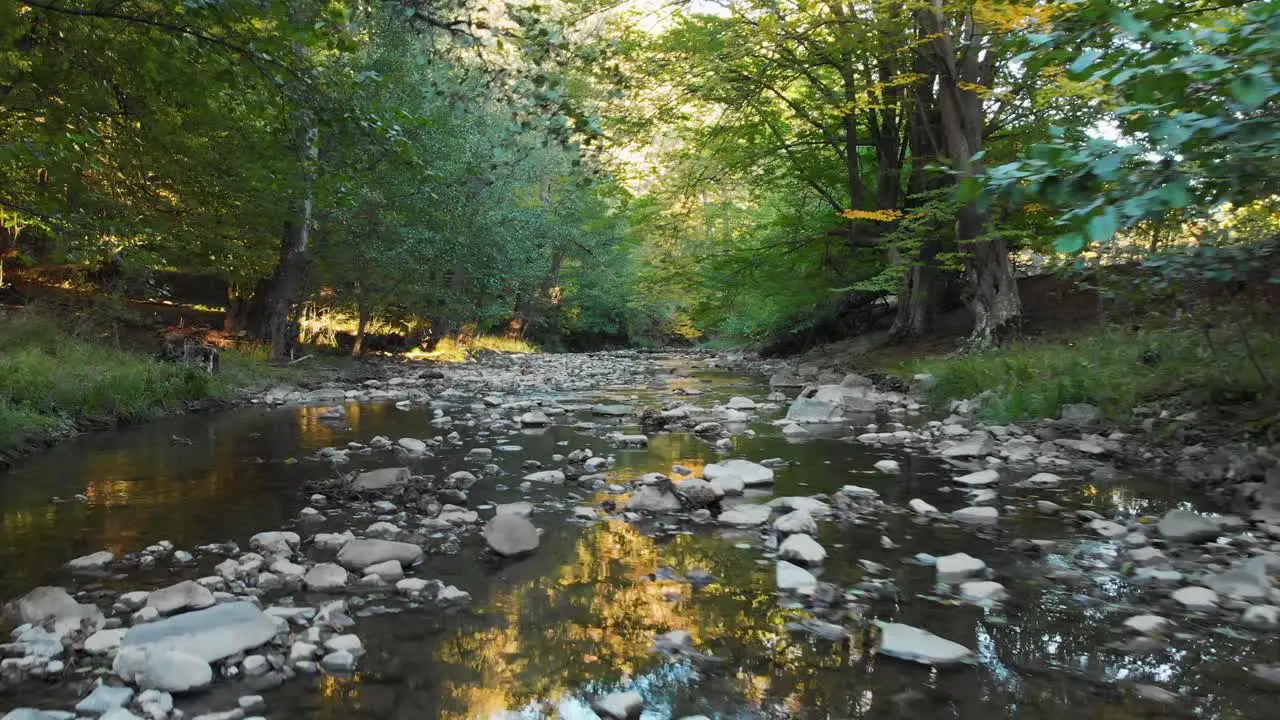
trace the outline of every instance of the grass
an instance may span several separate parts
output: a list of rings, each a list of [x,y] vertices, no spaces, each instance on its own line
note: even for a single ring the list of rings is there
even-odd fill
[[[181,409],[190,402],[223,396],[243,387],[290,380],[291,375],[309,372],[304,368],[269,368],[265,363],[265,348],[258,358],[253,351],[223,351],[219,374],[211,376],[195,366],[158,361],[147,355],[120,349],[112,342],[93,342],[67,331],[48,315],[29,311],[0,319],[0,458],[14,456],[29,447],[75,431],[143,420]]]
[[[984,353],[948,358],[930,358],[908,361],[897,369],[901,374],[931,373],[937,380],[930,399],[939,404],[991,391],[978,415],[988,423],[1059,417],[1063,404],[1090,403],[1112,419],[1126,420],[1136,406],[1172,401],[1183,408],[1276,400],[1276,383],[1280,381],[1280,334],[1265,323],[1245,324],[1229,319],[1207,330],[1198,327],[1126,329],[1114,327],[1092,331],[1062,340],[1020,344]]]
[[[527,341],[499,336],[477,335],[478,336],[444,337],[430,353],[414,349],[405,355],[408,359],[455,363],[466,361],[469,357],[482,352],[511,353],[537,353],[539,349]]]

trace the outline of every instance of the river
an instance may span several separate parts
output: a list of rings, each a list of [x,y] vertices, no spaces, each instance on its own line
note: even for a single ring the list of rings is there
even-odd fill
[[[366,650],[354,674],[299,677],[263,691],[269,718],[592,718],[591,698],[625,686],[644,695],[646,720],[704,715],[715,718],[1022,718],[1180,716],[1219,718],[1274,717],[1280,696],[1248,671],[1253,664],[1280,661],[1278,643],[1204,617],[1178,616],[1173,630],[1142,643],[1121,630],[1121,621],[1159,602],[1153,589],[1131,582],[1116,565],[1117,545],[1031,508],[1037,497],[1111,516],[1157,515],[1183,500],[1178,486],[1157,479],[1077,480],[1056,491],[1002,490],[1000,524],[979,529],[929,521],[907,512],[887,512],[861,522],[823,522],[818,539],[828,552],[819,578],[856,591],[861,601],[842,623],[852,633],[847,641],[832,643],[788,626],[811,615],[813,608],[775,592],[769,533],[669,517],[574,521],[571,510],[609,497],[571,484],[519,489],[523,462],[532,459],[554,468],[552,455],[583,447],[617,459],[608,480],[620,484],[682,464],[695,472],[722,457],[788,459],[768,490],[748,490],[746,501],[833,492],[850,483],[874,489],[893,507],[918,497],[940,507],[957,505],[944,463],[903,449],[871,449],[834,432],[789,439],[770,423],[783,409],[760,412],[727,456],[688,432],[653,434],[648,449],[623,450],[571,423],[592,418],[585,408],[593,401],[655,402],[672,398],[675,386],[703,389],[693,401],[705,406],[739,395],[763,402],[769,389],[760,379],[697,369],[692,376],[662,391],[642,386],[573,394],[538,394],[534,400],[568,405],[572,412],[549,427],[504,433],[500,441],[523,449],[494,455],[504,475],[484,478],[469,492],[472,508],[526,499],[536,505],[531,519],[543,532],[539,549],[528,558],[502,561],[487,557],[478,532],[463,533],[455,555],[430,555],[415,575],[439,579],[471,593],[471,603],[449,609],[401,601],[392,593],[363,593],[351,612]],[[303,528],[297,519],[312,492],[306,481],[335,473],[327,464],[303,460],[318,450],[378,436],[427,438],[441,434],[426,409],[399,410],[390,403],[349,403],[344,422],[323,421],[316,407],[248,407],[207,416],[195,415],[78,438],[0,475],[0,599],[12,599],[38,585],[53,584],[88,593],[152,588],[211,574],[220,557],[199,554],[196,564],[131,568],[97,577],[73,576],[64,566],[69,559],[104,549],[120,556],[165,539],[184,549],[232,540],[244,547],[253,533],[288,527],[305,534],[367,525],[338,512]],[[865,627],[872,618],[908,623],[974,649],[976,664],[938,670],[873,654]],[[910,560],[920,552],[936,555],[965,552],[985,560],[1011,597],[995,605],[967,604],[936,582],[934,569]],[[69,708],[87,692],[91,675],[0,683],[0,712],[19,706]],[[411,464],[416,473],[440,475],[477,466],[466,450],[498,440],[481,425],[453,427],[462,438]],[[191,713],[234,707],[242,683],[222,680],[209,692],[178,702]],[[654,636],[672,630],[689,630],[700,656],[673,658],[653,650]],[[1174,704],[1138,699],[1127,689],[1133,683],[1158,686],[1183,696]],[[1025,553],[1014,539],[1053,541],[1043,553]],[[373,453],[340,470],[395,464]],[[901,462],[901,474],[883,474],[872,467],[885,457]],[[299,605],[317,600],[301,590],[292,594]],[[456,419],[468,416],[463,403],[449,409]]]

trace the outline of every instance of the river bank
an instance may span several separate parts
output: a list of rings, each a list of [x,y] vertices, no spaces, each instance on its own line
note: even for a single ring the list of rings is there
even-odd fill
[[[3,599],[26,598],[36,585],[69,588],[73,600],[50,590],[13,606],[27,625],[6,648],[0,707],[70,708],[93,694],[152,717],[171,717],[168,702],[197,717],[321,717],[635,716],[865,716],[959,708],[960,715],[1052,717],[1063,701],[1095,714],[1134,704],[1165,713],[1193,705],[1205,716],[1260,717],[1274,663],[1275,555],[1280,539],[1266,519],[1188,512],[1196,498],[1165,479],[1112,467],[1118,439],[1063,425],[1051,442],[1024,428],[982,426],[965,414],[931,419],[911,391],[855,376],[806,388],[785,383],[809,370],[747,359],[654,352],[500,357],[436,370],[406,366],[396,376],[322,387],[334,400],[314,405],[298,388],[270,388],[251,405],[209,417],[188,417],[78,439],[24,465],[1,483]],[[157,672],[173,634],[184,634],[184,677]],[[741,362],[782,381],[725,371]],[[236,647],[211,643],[235,628]]]

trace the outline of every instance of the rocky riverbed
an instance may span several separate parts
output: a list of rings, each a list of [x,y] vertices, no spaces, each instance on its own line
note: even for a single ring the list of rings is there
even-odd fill
[[[934,416],[916,398],[929,379],[872,378],[732,356],[623,352],[576,355],[496,356],[454,367],[388,366],[377,379],[266,391],[249,408],[81,439],[0,478],[0,586],[11,640],[0,647],[0,708],[5,718],[486,717],[1055,717],[1064,703],[1089,716],[1130,713],[1267,718],[1280,696],[1280,518],[1266,482],[1233,494],[1238,513],[1216,512],[1167,477],[1132,468],[1134,437],[1106,428],[1087,406],[1026,427],[982,425],[973,419],[979,399]]]

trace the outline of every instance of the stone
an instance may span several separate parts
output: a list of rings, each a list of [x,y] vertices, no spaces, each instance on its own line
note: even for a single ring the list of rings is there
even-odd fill
[[[144,689],[150,689],[173,693],[184,693],[203,689],[212,684],[214,675],[209,662],[191,653],[169,647],[148,645],[122,647],[113,664],[112,671],[122,679]]]
[[[1099,421],[1101,414],[1099,408],[1088,404],[1064,404],[1061,409],[1059,417],[1063,423],[1082,427],[1091,426]]]
[[[74,571],[95,570],[101,569],[115,559],[114,554],[108,551],[103,550],[73,559],[67,563],[67,567]]]
[[[392,523],[384,521],[378,521],[370,525],[364,532],[365,535],[373,537],[380,537],[386,539],[393,539],[399,536],[402,531],[400,527]]]
[[[916,498],[909,501],[908,506],[912,511],[920,515],[933,515],[939,513],[938,508],[920,499]]]
[[[483,528],[482,533],[489,548],[496,554],[506,557],[516,556],[532,552],[538,548],[540,542],[537,529],[527,518],[513,514],[496,515]]]
[[[410,543],[376,539],[357,539],[346,543],[338,553],[336,559],[338,564],[350,570],[362,570],[370,566],[389,560],[395,560],[405,567],[413,566],[423,560],[423,551],[421,547]]]
[[[529,482],[552,484],[562,484],[566,479],[564,473],[559,470],[544,470],[525,475],[522,479]]]
[[[826,559],[826,550],[810,536],[806,534],[797,533],[789,536],[779,545],[777,553],[780,558],[794,562],[798,564],[811,566],[820,564]]]
[[[825,517],[831,514],[831,507],[826,503],[815,498],[800,496],[783,496],[771,500],[767,503],[770,508],[781,508],[787,510],[803,510],[815,517]]]
[[[1045,515],[1054,515],[1059,513],[1064,509],[1061,505],[1045,500],[1040,500],[1035,503],[1035,507],[1038,512]]]
[[[725,495],[724,491],[706,480],[694,479],[688,479],[673,485],[673,491],[683,502],[687,506],[693,508],[705,507],[716,502]]]
[[[591,702],[591,708],[599,715],[607,720],[635,720],[639,718],[645,705],[644,698],[637,692],[632,691],[628,692],[616,692],[597,698]]]
[[[755,402],[749,398],[741,396],[735,396],[730,398],[727,403],[727,407],[737,410],[754,410],[757,406]]]
[[[680,501],[671,491],[662,489],[656,486],[645,486],[635,491],[627,501],[627,509],[634,512],[679,512],[682,508]]]
[[[773,525],[774,529],[783,534],[799,534],[816,535],[818,531],[816,522],[811,514],[804,510],[795,510],[781,516],[774,521]]]
[[[395,560],[388,560],[383,562],[368,566],[362,571],[366,575],[375,575],[388,582],[394,582],[404,578],[404,572],[403,568],[399,562]]]
[[[984,487],[999,483],[1000,477],[999,473],[993,469],[987,469],[965,475],[953,478],[953,482],[970,487]]]
[[[242,711],[249,712],[256,711],[264,709],[266,705],[265,699],[260,695],[247,695],[239,697],[237,704]]]
[[[356,655],[363,654],[364,651],[362,642],[359,637],[353,634],[343,634],[332,637],[325,641],[324,646],[328,651],[346,651]]]
[[[60,637],[82,629],[92,632],[102,626],[104,618],[101,612],[95,605],[77,603],[63,588],[51,586],[42,586],[34,589],[18,599],[6,604],[4,615],[15,620],[15,624],[28,623],[35,625],[44,625],[51,622],[54,634]]]
[[[775,569],[775,582],[778,590],[791,591],[806,595],[812,594],[817,588],[817,579],[811,572],[799,566],[785,560],[778,560]]]
[[[115,602],[129,610],[134,611],[144,607],[151,591],[131,591],[120,595]]]
[[[121,652],[128,648],[142,648],[183,651],[209,663],[261,646],[270,641],[277,631],[275,622],[250,602],[238,601],[223,604],[170,617],[151,623],[131,627],[121,641]]]
[[[1047,472],[1041,472],[1033,475],[1015,484],[1015,487],[1023,488],[1044,489],[1054,488],[1060,486],[1062,482],[1062,478],[1055,474]]]
[[[396,444],[401,448],[413,455],[421,455],[427,453],[427,444],[419,439],[406,437],[398,439]]]
[[[319,533],[315,535],[312,541],[315,547],[322,550],[333,551],[339,550],[348,542],[354,539],[354,535],[351,532],[347,531],[342,533]]]
[[[896,474],[901,472],[901,466],[897,461],[889,459],[884,459],[875,463],[874,468],[882,473],[889,474]]]
[[[1217,538],[1219,534],[1218,524],[1203,516],[1190,510],[1180,509],[1174,509],[1165,514],[1157,524],[1157,530],[1161,537],[1170,540],[1192,542],[1199,542],[1212,540]]]
[[[550,418],[544,412],[538,411],[531,411],[523,414],[519,417],[520,424],[527,427],[543,427],[550,424]]]
[[[291,556],[294,548],[300,543],[300,537],[297,533],[285,531],[269,531],[255,534],[250,539],[250,547],[255,550],[265,555]]]
[[[1243,612],[1241,620],[1243,624],[1252,627],[1266,629],[1274,629],[1280,626],[1280,607],[1272,605],[1251,605]]]
[[[1126,535],[1128,531],[1126,527],[1117,523],[1106,520],[1094,520],[1089,523],[1088,527],[1094,532],[1103,537],[1110,539],[1114,539]]]
[[[75,711],[83,714],[100,715],[114,708],[127,706],[134,696],[134,690],[128,687],[99,684],[90,693],[75,705]]]
[[[402,488],[408,485],[411,476],[409,468],[405,467],[385,468],[359,473],[351,483],[351,489],[361,492],[375,492],[392,490]]]
[[[986,569],[986,563],[965,553],[957,553],[949,555],[938,557],[935,565],[939,582],[954,582],[980,573]]]
[[[437,602],[444,604],[456,604],[470,601],[471,597],[469,593],[458,588],[452,585],[448,585],[440,589],[436,597]]]
[[[1148,614],[1144,614],[1127,618],[1123,623],[1124,626],[1141,634],[1152,634],[1157,633],[1164,629],[1169,623],[1167,619],[1158,615]]]
[[[183,611],[207,608],[215,604],[215,599],[212,592],[207,588],[193,581],[187,580],[152,592],[147,601],[146,607],[154,608],[160,615],[168,615]]]
[[[878,498],[879,494],[877,490],[854,485],[845,485],[838,491],[842,494],[847,495],[853,498],[866,500]]]
[[[648,447],[649,441],[648,437],[642,434],[619,434],[614,437],[614,444],[622,448],[644,448]]]
[[[348,571],[339,565],[332,563],[320,563],[309,569],[303,577],[303,583],[307,589],[315,591],[328,591],[342,588],[347,585],[349,578]]]
[[[91,655],[103,655],[111,653],[119,647],[126,632],[127,628],[117,628],[99,630],[84,640],[84,650]]]
[[[1214,609],[1218,602],[1218,594],[1209,588],[1194,586],[1180,588],[1172,593],[1172,599],[1189,609],[1206,611]]]
[[[943,666],[972,661],[974,657],[973,651],[957,643],[945,639],[924,630],[905,624],[875,621],[880,630],[880,638],[876,653],[883,655],[926,665]]]
[[[837,423],[843,420],[843,409],[841,405],[824,400],[808,397],[801,397],[794,400],[789,407],[785,417],[789,422],[801,424],[822,424]]]
[[[993,507],[987,507],[971,506],[954,511],[950,515],[951,519],[957,522],[969,524],[988,524],[997,522],[999,518],[999,513],[997,509]]]
[[[772,484],[774,480],[774,474],[773,470],[757,463],[741,459],[729,459],[719,462],[706,465],[703,472],[704,478],[713,482],[719,477],[734,475],[740,478],[745,487]]]
[[[722,524],[745,527],[761,525],[768,521],[772,513],[770,508],[765,505],[741,504],[730,507],[719,515],[717,519]]]
[[[741,477],[734,475],[722,475],[708,481],[716,490],[726,496],[733,495],[740,495],[744,494],[745,488],[745,484]]]
[[[1165,554],[1157,548],[1149,546],[1140,547],[1131,549],[1125,551],[1126,556],[1138,563],[1148,563],[1165,557]]]
[[[961,599],[972,602],[999,602],[1007,598],[1008,594],[1005,588],[1001,583],[993,581],[968,581],[960,584],[959,590]]]
[[[302,641],[296,641],[290,646],[289,661],[292,663],[311,660],[319,651],[319,647],[315,644]]]
[[[327,654],[320,660],[320,666],[329,672],[340,673],[349,673],[354,670],[356,663],[355,656],[351,653],[344,650],[339,650]]]
[[[395,586],[398,592],[411,595],[421,593],[428,587],[429,583],[427,580],[419,578],[406,578],[395,583]]]
[[[990,433],[983,431],[976,431],[967,438],[951,445],[940,452],[941,456],[947,458],[965,458],[980,457],[992,454],[994,446]]]
[[[1270,582],[1267,576],[1266,558],[1260,556],[1236,568],[1220,573],[1206,574],[1201,580],[1202,584],[1222,595],[1245,600],[1257,600],[1267,597]]]
[[[247,677],[256,677],[266,674],[271,668],[267,658],[262,655],[256,654],[245,657],[241,664],[241,669]]]

